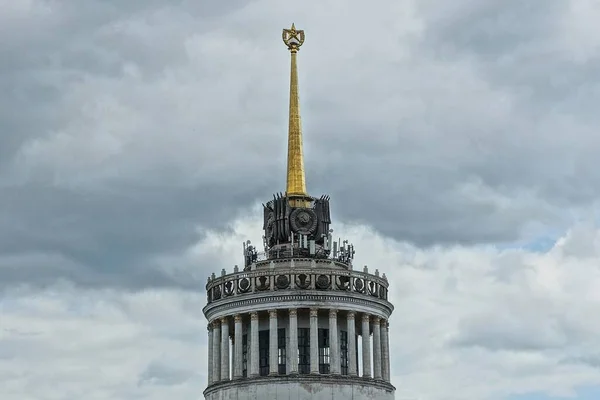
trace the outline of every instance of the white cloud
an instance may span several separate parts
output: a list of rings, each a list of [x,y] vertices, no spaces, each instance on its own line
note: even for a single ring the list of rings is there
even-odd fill
[[[396,308],[391,320],[393,356],[392,373],[399,392],[418,395],[422,400],[446,400],[472,398],[498,398],[511,393],[538,391],[554,394],[567,393],[578,385],[600,384],[598,371],[600,323],[595,316],[600,306],[600,270],[596,262],[600,246],[600,230],[590,226],[575,226],[559,239],[554,247],[542,253],[518,249],[498,250],[492,246],[419,248],[384,237],[367,226],[335,224],[335,234],[351,239],[357,248],[356,269],[365,264],[386,274],[391,283],[390,298]],[[45,289],[17,289],[6,291],[0,303],[3,311],[0,368],[5,399],[54,399],[85,394],[90,398],[130,398],[159,399],[168,391],[182,397],[199,395],[205,384],[206,362],[205,321],[200,311],[204,303],[203,287],[196,294],[182,291],[149,290],[135,293],[77,288],[65,283]],[[234,263],[241,263],[241,241],[248,239],[259,242],[261,222],[255,207],[247,216],[233,221],[227,231],[210,231],[184,255],[157,260],[157,266],[179,276],[219,274],[222,267],[231,272]]]

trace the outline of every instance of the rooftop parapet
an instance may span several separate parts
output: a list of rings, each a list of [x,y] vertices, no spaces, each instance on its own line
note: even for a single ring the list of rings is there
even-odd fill
[[[221,301],[231,297],[250,296],[254,294],[281,291],[303,291],[307,290],[349,292],[387,301],[389,283],[386,278],[363,271],[346,270],[337,266],[335,262],[310,259],[293,260],[284,268],[272,268],[256,269],[252,271],[235,272],[210,279],[206,286],[208,304]]]

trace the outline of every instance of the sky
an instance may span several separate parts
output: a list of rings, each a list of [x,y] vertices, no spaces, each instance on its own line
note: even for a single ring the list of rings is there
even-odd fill
[[[275,0],[233,1],[0,0],[0,397],[4,400],[138,399],[199,398],[206,385],[207,341],[204,286],[209,275],[242,263],[242,240],[261,241],[260,204],[284,189],[290,56],[281,40],[281,31],[293,23],[307,34],[298,59],[308,193],[330,195],[334,234],[352,240],[356,249],[355,265],[384,271],[390,280],[393,383],[401,400],[535,400],[600,398],[600,206],[600,169],[595,161],[600,150],[600,26],[600,3],[594,0],[396,0],[366,1],[309,0],[294,4]]]

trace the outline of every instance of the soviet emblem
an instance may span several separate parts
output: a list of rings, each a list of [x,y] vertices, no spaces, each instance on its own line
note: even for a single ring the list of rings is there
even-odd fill
[[[316,233],[317,223],[318,223],[316,213],[311,209],[302,208],[298,208],[293,210],[290,216],[290,222],[291,228],[293,232],[305,235],[310,235]]]
[[[283,29],[282,37],[283,41],[291,52],[298,52],[300,46],[304,43],[305,35],[303,30],[297,30],[293,23],[290,29]]]

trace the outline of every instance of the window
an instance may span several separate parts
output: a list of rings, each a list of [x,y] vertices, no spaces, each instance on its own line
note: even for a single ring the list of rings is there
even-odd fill
[[[261,376],[265,376],[269,374],[269,330],[259,331],[259,373]]]
[[[298,369],[300,374],[310,374],[310,328],[298,328]]]
[[[348,375],[348,336],[347,331],[340,331],[340,335],[341,365],[341,374],[344,375]]]
[[[249,335],[245,334],[242,337],[242,373],[244,377],[248,376],[247,370],[248,362],[248,336]]]
[[[321,327],[318,331],[319,357],[319,373],[324,374],[330,374],[330,359],[329,336],[329,329],[321,329]]]
[[[286,341],[285,328],[279,328],[278,331],[278,373],[283,375],[286,374]]]

